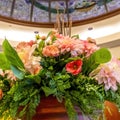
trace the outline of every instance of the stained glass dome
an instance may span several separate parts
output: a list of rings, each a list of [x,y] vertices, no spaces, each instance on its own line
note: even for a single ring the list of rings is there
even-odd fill
[[[79,25],[103,19],[120,13],[120,0],[0,0],[0,20],[1,20],[14,23],[28,25],[36,26],[49,27],[53,27],[56,21],[56,16],[59,12],[59,14],[63,14],[64,20],[66,22],[70,20],[72,20],[73,24],[73,26]]]

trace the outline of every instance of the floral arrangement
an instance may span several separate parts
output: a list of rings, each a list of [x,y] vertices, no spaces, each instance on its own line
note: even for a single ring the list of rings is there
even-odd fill
[[[118,108],[120,107],[120,61],[112,56],[107,48],[100,48],[96,45],[95,41],[91,39],[83,40],[79,39],[78,36],[68,37],[60,34],[55,31],[51,31],[46,37],[44,36],[36,35],[36,40],[28,42],[20,42],[14,49],[10,44],[6,38],[2,44],[3,50],[0,54],[0,112],[0,116],[6,120],[10,118],[14,119],[18,118],[22,118],[26,116],[26,120],[30,120],[36,112],[36,107],[39,105],[41,96],[43,95],[47,96],[52,95],[60,102],[64,101],[64,104],[70,120],[76,120],[78,119],[76,110],[75,110],[74,106],[78,106],[83,115],[86,115],[93,119],[97,119],[98,116],[102,114],[102,119],[107,119],[104,113],[105,113],[104,109],[111,114],[111,109],[105,108],[105,102],[109,101],[115,103]]]

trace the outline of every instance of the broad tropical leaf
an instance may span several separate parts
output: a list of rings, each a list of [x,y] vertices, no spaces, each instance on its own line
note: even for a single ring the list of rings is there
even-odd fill
[[[17,67],[21,70],[24,71],[24,66],[23,62],[22,62],[14,48],[11,46],[7,39],[5,39],[2,45],[4,53],[7,59],[10,63],[12,65]]]

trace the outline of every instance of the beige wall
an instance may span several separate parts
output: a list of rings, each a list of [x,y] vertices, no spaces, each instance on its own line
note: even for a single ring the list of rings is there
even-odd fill
[[[110,50],[113,56],[117,56],[115,57],[120,58],[120,46],[112,48]]]

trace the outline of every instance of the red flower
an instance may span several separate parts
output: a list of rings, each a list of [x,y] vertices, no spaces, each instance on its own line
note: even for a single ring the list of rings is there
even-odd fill
[[[82,60],[79,59],[79,60],[74,61],[67,63],[65,67],[67,72],[72,73],[70,74],[76,75],[80,73],[82,69]]]
[[[0,90],[0,100],[1,100],[3,96],[3,92],[1,88]]]

